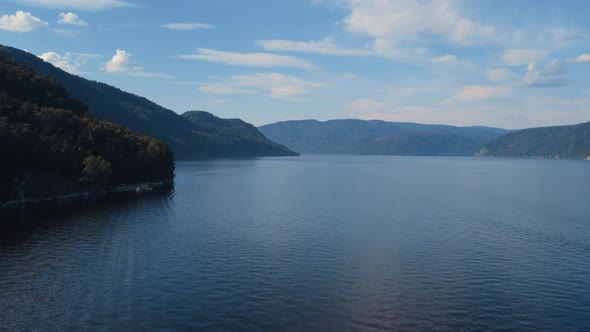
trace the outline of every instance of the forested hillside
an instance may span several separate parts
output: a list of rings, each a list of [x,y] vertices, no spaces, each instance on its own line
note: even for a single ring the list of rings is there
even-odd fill
[[[269,153],[273,153],[279,155],[284,155],[289,149],[282,145],[274,142],[265,137],[255,126],[239,119],[222,119],[210,113],[202,111],[192,111],[182,114],[182,117],[188,120],[195,126],[196,132],[210,135],[227,147],[226,149],[233,155],[240,156],[263,156]]]
[[[305,120],[280,122],[263,126],[259,128],[261,132],[271,139],[301,153],[334,154],[408,155],[437,156],[473,156],[485,144],[508,132],[504,129],[485,127],[460,127],[441,125],[430,125],[411,123],[399,123],[376,120],[367,120],[344,119],[327,121]]]
[[[54,81],[35,72],[0,53],[0,153],[3,157],[0,166],[0,200],[40,198],[75,191],[88,186],[108,186],[116,184],[168,179],[174,176],[174,157],[172,151],[163,143],[153,138],[141,135],[113,123],[96,119],[89,115],[87,106],[70,97],[65,89]]]
[[[250,140],[248,132],[242,133],[241,128],[237,127],[230,131],[222,132],[212,132],[207,129],[211,125],[204,119],[191,122],[171,110],[165,108],[145,98],[121,90],[115,87],[102,83],[88,80],[78,76],[70,74],[46,62],[34,55],[15,48],[0,45],[0,54],[5,54],[41,74],[54,79],[66,89],[70,95],[88,105],[91,114],[97,118],[110,121],[141,133],[161,140],[172,148],[177,158],[196,158],[219,157],[248,156],[272,156],[297,155],[292,151],[268,140],[264,142],[259,140],[246,144]],[[239,141],[240,145],[235,145],[236,137],[241,137]],[[225,120],[217,118],[216,122]]]
[[[567,126],[559,126],[536,128],[522,130],[510,133],[488,144],[480,150],[478,155],[483,156],[489,156],[519,158],[584,159],[590,159],[590,122],[580,124]]]

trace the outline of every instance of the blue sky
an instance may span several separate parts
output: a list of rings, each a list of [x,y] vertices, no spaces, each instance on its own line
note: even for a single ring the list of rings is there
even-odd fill
[[[0,0],[0,43],[26,50],[74,74],[110,84],[148,98],[179,113],[197,109],[209,111],[222,117],[238,117],[258,125],[289,119],[317,119],[352,118],[462,125],[481,125],[516,128],[575,123],[590,121],[590,22],[587,18],[590,1],[485,0],[253,0],[167,1],[105,0]]]

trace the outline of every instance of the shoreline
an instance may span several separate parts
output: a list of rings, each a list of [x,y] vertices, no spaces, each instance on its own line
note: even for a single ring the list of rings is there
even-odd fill
[[[113,186],[105,189],[101,188],[94,190],[88,191],[74,192],[62,195],[32,199],[18,200],[0,201],[0,209],[5,208],[11,208],[37,204],[81,199],[85,199],[112,194],[130,194],[132,193],[139,194],[151,192],[157,190],[174,183],[174,179],[170,180],[164,180],[160,181],[144,182],[133,184],[125,184]]]

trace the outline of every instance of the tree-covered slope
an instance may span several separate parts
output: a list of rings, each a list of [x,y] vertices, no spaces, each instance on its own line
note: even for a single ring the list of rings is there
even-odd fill
[[[253,125],[238,119],[222,119],[210,113],[202,111],[188,111],[181,116],[192,123],[196,131],[214,136],[217,141],[221,142],[230,149],[232,155],[253,156],[276,155],[297,155],[284,146],[271,141],[267,138]]]
[[[590,159],[590,122],[580,124],[567,126],[558,126],[527,129],[513,132],[501,137],[486,145],[481,149],[478,155],[483,156],[508,157],[515,158],[547,158],[570,159]]]
[[[506,133],[503,129],[484,127],[459,127],[440,125],[428,125],[412,123],[398,123],[375,120],[370,121],[347,119],[345,120],[333,120],[322,122],[314,120],[288,121],[271,124],[260,127],[260,131],[270,139],[302,153],[351,154],[402,155],[465,156],[473,155],[485,144]]]
[[[217,133],[212,133],[202,128],[196,128],[191,122],[174,112],[154,103],[147,99],[121,90],[103,83],[88,80],[78,76],[70,74],[46,62],[34,55],[15,48],[0,45],[0,54],[5,54],[41,74],[54,79],[64,87],[75,98],[88,105],[92,115],[100,119],[108,120],[147,135],[160,139],[171,147],[179,158],[221,157],[248,156],[250,151],[242,150],[232,144],[233,140]],[[255,156],[291,155],[295,153],[285,148],[279,148],[275,145],[266,149],[255,150]]]
[[[69,96],[66,90],[53,80],[38,74],[8,57],[0,54],[0,153],[3,157],[0,166],[0,200],[40,198],[77,191],[89,186],[107,186],[116,184],[169,179],[174,176],[174,157],[172,152],[165,144],[150,137],[141,135],[110,122],[98,120],[90,116],[85,105]]]

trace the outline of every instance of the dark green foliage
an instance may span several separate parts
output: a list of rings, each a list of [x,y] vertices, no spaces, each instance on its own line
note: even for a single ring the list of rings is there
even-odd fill
[[[262,133],[271,139],[303,153],[397,155],[464,156],[473,156],[481,146],[506,133],[506,130],[486,127],[457,127],[441,125],[429,125],[410,123],[397,123],[374,120],[370,121],[347,119],[349,120],[334,120],[322,122],[314,120],[288,121],[266,125],[259,128]]]
[[[285,147],[277,143],[271,141],[267,138],[254,126],[239,119],[222,119],[210,113],[202,111],[191,111],[183,114],[181,116],[191,122],[195,128],[197,134],[211,136],[213,143],[213,148],[227,153],[234,156],[262,156],[270,154],[275,155],[297,155]]]
[[[547,158],[570,159],[584,159],[590,157],[590,122],[575,125],[547,127],[527,129],[513,132],[501,137],[483,147],[478,155],[485,156],[529,158]]]
[[[173,178],[174,162],[172,151],[164,144],[152,138],[140,135],[130,130],[106,121],[97,120],[89,116],[85,106],[68,95],[65,89],[52,80],[37,74],[24,66],[18,64],[12,59],[0,54],[0,153],[3,157],[0,167],[0,200],[13,199],[21,189],[23,181],[30,182],[30,186],[41,185],[37,180],[31,182],[30,178],[46,179],[50,177],[59,179],[58,183],[71,183],[70,189],[80,185],[107,185],[166,179]],[[44,194],[50,193],[45,189]]]
[[[296,155],[292,151],[278,144],[271,142],[256,139],[250,143],[250,132],[241,132],[242,128],[238,126],[234,127],[235,131],[210,131],[210,127],[217,127],[219,122],[226,121],[215,117],[211,125],[206,122],[212,119],[204,119],[195,124],[172,111],[154,103],[145,98],[129,93],[103,83],[88,80],[68,73],[40,59],[34,55],[18,49],[0,45],[0,53],[11,57],[41,74],[54,79],[65,88],[71,96],[87,104],[92,115],[100,119],[107,120],[138,132],[161,140],[171,147],[177,158],[231,157],[236,156],[263,156]]]
[[[84,159],[83,164],[83,168],[80,180],[84,182],[97,183],[108,183],[108,182],[112,175],[112,170],[111,163],[105,160],[100,156],[96,156],[90,155]]]

